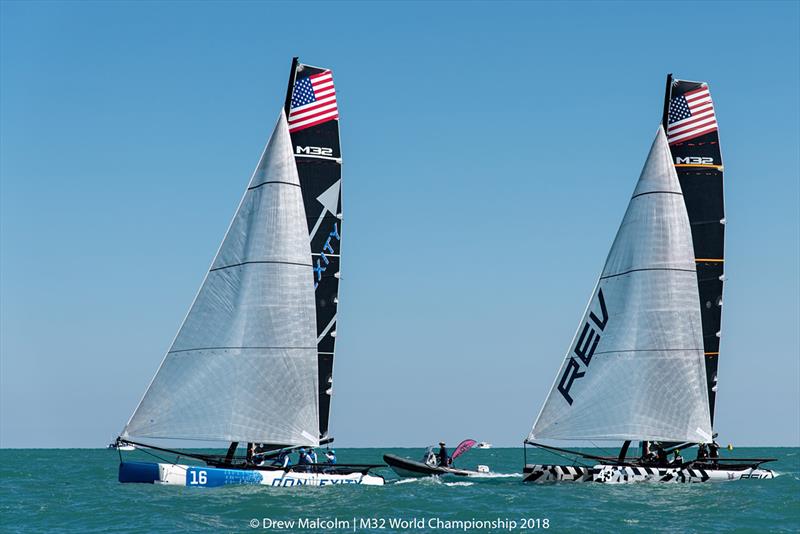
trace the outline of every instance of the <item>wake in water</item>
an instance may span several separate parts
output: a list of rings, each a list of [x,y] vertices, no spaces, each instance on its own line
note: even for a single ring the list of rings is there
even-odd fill
[[[469,481],[475,479],[495,479],[520,478],[524,475],[520,473],[482,473],[465,477],[467,480],[454,481],[452,482],[442,480],[439,476],[433,475],[428,477],[410,478],[403,478],[394,482],[395,485],[400,484],[412,483],[457,486],[470,486],[476,483]]]
[[[524,475],[521,473],[495,473],[489,472],[491,473],[480,473],[476,475],[472,475],[468,478],[490,478],[488,479],[497,478],[497,479],[504,478],[520,478]]]
[[[453,487],[458,486],[471,486],[475,484],[474,482],[463,481],[447,482],[440,479],[440,477],[434,475],[429,477],[411,478],[406,478],[398,480],[393,483],[395,485],[411,483],[415,483],[426,486],[428,485],[435,486],[441,486],[441,485]]]

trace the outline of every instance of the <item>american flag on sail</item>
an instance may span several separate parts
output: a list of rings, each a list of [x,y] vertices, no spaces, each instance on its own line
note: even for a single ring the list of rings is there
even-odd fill
[[[292,94],[288,123],[290,132],[296,132],[331,120],[338,119],[338,110],[334,85],[331,70],[326,71],[300,79],[295,82]]]
[[[712,99],[707,85],[703,85],[699,88],[685,93],[670,100],[667,134],[670,145],[688,140],[718,130]]]

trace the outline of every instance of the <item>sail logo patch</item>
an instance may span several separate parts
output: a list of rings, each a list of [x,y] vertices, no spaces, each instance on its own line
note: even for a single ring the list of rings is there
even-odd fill
[[[573,349],[574,354],[568,361],[557,388],[569,405],[573,405],[573,400],[570,391],[574,381],[585,376],[601,337],[600,332],[604,331],[609,319],[602,289],[601,287],[598,292],[598,299],[602,320],[592,310],[589,319],[585,324]]]
[[[322,147],[308,146],[305,147],[297,145],[296,148],[296,153],[302,155],[311,155],[333,157],[333,148]]]
[[[333,255],[336,252],[332,245],[332,240],[340,241],[341,237],[338,230],[338,223],[334,223],[333,229],[329,234],[323,247],[323,249],[319,254],[320,257],[316,260],[316,265],[312,268],[316,277],[314,289],[316,290],[323,277],[323,272],[326,271],[330,261],[325,253],[326,251]]]

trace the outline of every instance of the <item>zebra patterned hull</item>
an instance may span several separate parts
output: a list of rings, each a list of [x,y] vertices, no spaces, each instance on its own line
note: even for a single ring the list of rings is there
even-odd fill
[[[526,465],[524,472],[525,474],[524,482],[538,483],[555,482],[595,482],[617,484],[627,483],[648,482],[689,483],[714,482],[724,482],[743,479],[771,479],[776,476],[773,471],[760,468],[730,469],[708,469],[687,467],[677,468],[640,467],[605,465],[599,465],[591,467],[548,465],[536,465]]]

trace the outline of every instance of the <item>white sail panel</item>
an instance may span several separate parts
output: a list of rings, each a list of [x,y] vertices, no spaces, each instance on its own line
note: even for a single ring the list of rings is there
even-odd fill
[[[285,115],[282,114],[212,265],[164,361],[121,436],[126,437],[214,440],[318,446],[319,418],[316,321],[312,264],[305,211]]]
[[[689,220],[664,131],[660,127],[596,288],[548,397],[527,439],[647,440],[709,442],[711,435],[698,290]]]

